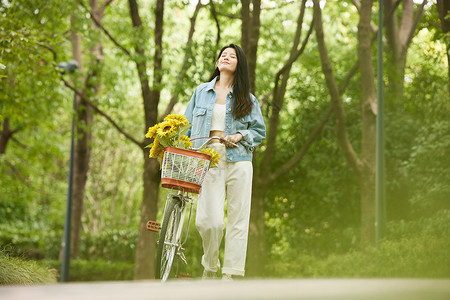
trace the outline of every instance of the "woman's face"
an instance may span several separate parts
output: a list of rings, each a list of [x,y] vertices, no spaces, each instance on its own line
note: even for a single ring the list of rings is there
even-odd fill
[[[238,61],[237,58],[236,52],[234,48],[226,48],[221,54],[219,58],[217,66],[220,72],[229,72],[233,74],[236,70]]]

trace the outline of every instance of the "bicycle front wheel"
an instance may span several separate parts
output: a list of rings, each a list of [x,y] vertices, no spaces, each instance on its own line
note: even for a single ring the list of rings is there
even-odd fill
[[[156,278],[165,281],[169,278],[177,249],[180,244],[180,239],[179,235],[181,223],[181,217],[183,208],[182,201],[174,196],[164,212],[163,223],[161,227],[159,240],[157,250],[156,273]]]

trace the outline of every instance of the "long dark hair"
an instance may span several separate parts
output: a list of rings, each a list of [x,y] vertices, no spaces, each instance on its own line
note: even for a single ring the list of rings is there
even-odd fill
[[[239,46],[234,44],[231,44],[222,48],[219,54],[218,59],[221,57],[223,51],[228,48],[232,48],[235,49],[237,58],[237,65],[234,78],[233,98],[235,99],[232,106],[234,119],[238,119],[243,118],[251,112],[253,105],[250,96],[250,85],[248,72],[247,61],[244,51]],[[217,66],[209,80],[210,81],[214,79],[215,77],[220,76],[220,72]]]

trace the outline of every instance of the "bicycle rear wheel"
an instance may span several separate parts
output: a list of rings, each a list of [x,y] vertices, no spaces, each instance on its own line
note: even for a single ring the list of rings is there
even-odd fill
[[[180,244],[179,228],[182,226],[181,221],[181,217],[183,208],[182,201],[176,197],[172,197],[172,199],[164,213],[163,223],[161,227],[159,241],[157,249],[156,272],[156,278],[165,281],[169,278],[177,249]]]

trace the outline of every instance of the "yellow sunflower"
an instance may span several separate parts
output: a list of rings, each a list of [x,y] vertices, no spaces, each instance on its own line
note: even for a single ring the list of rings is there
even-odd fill
[[[147,138],[152,138],[156,133],[158,129],[159,125],[160,124],[158,124],[154,125],[155,126],[149,128],[148,131],[145,136]]]
[[[174,121],[178,121],[178,125],[181,126],[187,125],[189,123],[187,119],[184,115],[176,114],[170,114],[165,117],[164,121],[170,121],[170,120]]]
[[[184,135],[180,137],[180,141],[183,143],[186,148],[188,148],[192,147],[192,142],[191,142],[189,137]]]
[[[161,150],[159,153],[157,158],[160,164],[162,164],[163,159],[164,155],[164,150]]]
[[[152,147],[150,151],[149,157],[158,157],[159,154],[164,152],[164,150],[159,147],[159,140],[158,136],[155,136],[154,143],[153,141]]]
[[[206,148],[202,150],[201,151],[201,152],[207,154],[211,156],[210,168],[211,167],[215,167],[219,164],[220,158],[220,154],[216,151],[210,148]]]
[[[174,122],[173,120],[167,120],[169,121],[164,121],[160,124],[158,130],[157,128],[157,133],[159,137],[168,137],[176,133],[177,131],[177,124],[175,124],[177,121]]]

